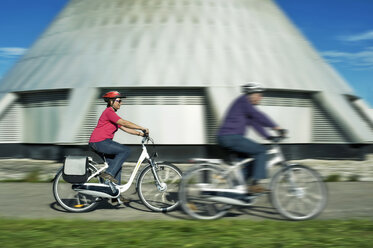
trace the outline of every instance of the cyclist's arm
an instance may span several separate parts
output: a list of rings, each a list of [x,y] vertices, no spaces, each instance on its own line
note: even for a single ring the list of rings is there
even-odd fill
[[[264,113],[254,107],[252,104],[248,103],[245,108],[247,116],[247,125],[251,125],[262,137],[267,138],[271,136],[265,131],[264,127],[269,128],[273,130],[279,130],[283,129],[279,126]]]
[[[254,121],[253,120],[250,124],[256,132],[262,136],[263,138],[268,139],[272,136],[270,135],[269,135],[265,128],[259,123]],[[276,130],[282,130],[282,128],[278,126],[274,126],[276,127],[272,127],[271,129]]]
[[[141,130],[146,129],[133,123],[129,121],[121,119],[120,119],[115,123],[117,124],[124,127],[131,129]]]
[[[146,133],[149,133],[149,130],[131,122],[123,119],[119,119],[116,123],[122,127],[129,129],[136,130],[134,131],[139,130],[145,130]]]
[[[251,105],[249,103],[246,108],[246,114],[249,119],[254,120],[259,124],[264,127],[273,128],[277,126],[266,114],[260,111]]]
[[[266,139],[270,137],[270,136],[263,126],[259,123],[253,120],[252,120],[250,124],[254,130],[264,138]]]
[[[123,126],[120,126],[120,129],[127,133],[134,135],[141,136],[143,136],[143,132],[139,131],[138,131],[134,129],[127,128]]]

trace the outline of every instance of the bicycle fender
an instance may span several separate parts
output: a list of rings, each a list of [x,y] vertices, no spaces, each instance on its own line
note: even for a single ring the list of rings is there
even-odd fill
[[[63,165],[57,172],[55,176],[54,177],[50,182],[54,182],[57,177],[57,176],[59,173],[59,172],[63,170]]]

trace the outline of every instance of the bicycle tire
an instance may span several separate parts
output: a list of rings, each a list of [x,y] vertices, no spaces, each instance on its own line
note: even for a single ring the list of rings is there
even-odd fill
[[[314,218],[321,213],[327,204],[328,192],[326,185],[323,181],[322,178],[318,172],[308,167],[300,165],[292,165],[282,169],[275,174],[271,182],[271,201],[273,205],[283,217],[292,220],[305,220]]]
[[[169,212],[175,209],[179,206],[178,193],[179,189],[179,185],[182,177],[182,173],[180,169],[174,165],[170,163],[163,162],[157,164],[158,166],[157,173],[158,177],[162,183],[165,183],[165,189],[161,189],[157,187],[156,181],[154,177],[151,165],[146,166],[141,172],[138,179],[137,188],[138,195],[143,204],[151,210],[157,212]]]
[[[231,188],[232,183],[230,179],[224,176],[221,169],[213,165],[207,164],[202,164],[191,169],[183,175],[180,187],[179,196],[181,206],[185,213],[196,219],[207,220],[214,220],[223,217],[231,209],[232,205],[227,204],[214,201],[201,194],[201,188]]]
[[[85,212],[93,210],[98,204],[98,197],[84,194],[77,192],[72,189],[72,184],[68,183],[63,180],[62,173],[62,169],[57,173],[53,183],[53,194],[56,201],[62,208],[70,212]],[[96,182],[103,183],[103,181],[100,177],[96,176],[91,179],[87,182]],[[91,174],[95,173],[98,170],[94,167],[90,165],[87,167]]]

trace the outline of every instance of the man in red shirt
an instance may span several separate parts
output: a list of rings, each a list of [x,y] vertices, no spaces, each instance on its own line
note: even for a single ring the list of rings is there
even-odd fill
[[[128,157],[130,153],[130,149],[126,146],[116,142],[113,139],[115,132],[119,129],[133,135],[143,136],[146,132],[148,135],[149,130],[131,122],[123,119],[116,114],[116,111],[120,108],[122,100],[120,99],[125,97],[115,90],[102,95],[106,103],[107,101],[107,108],[104,110],[99,119],[96,127],[92,133],[89,142],[89,146],[95,150],[105,155],[109,166],[100,176],[101,177],[115,183],[120,184],[122,165]]]

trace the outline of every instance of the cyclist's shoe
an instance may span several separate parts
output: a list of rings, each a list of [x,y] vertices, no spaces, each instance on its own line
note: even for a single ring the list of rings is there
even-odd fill
[[[125,197],[121,195],[117,198],[118,200],[118,202],[122,204],[127,203],[131,202],[130,201],[130,199]]]
[[[257,194],[268,193],[271,191],[267,189],[261,186],[261,185],[256,184],[254,185],[250,185],[248,189],[248,192],[252,194]]]
[[[112,203],[114,203],[118,202],[119,204],[123,204],[131,202],[130,201],[130,199],[125,197],[121,195],[117,198],[113,198],[111,199]]]
[[[187,206],[193,211],[197,211],[198,209],[195,205],[194,203],[187,203]]]
[[[117,184],[118,182],[118,180],[117,180],[112,176],[109,174],[105,172],[102,172],[99,176],[104,179],[106,179],[112,182]]]

